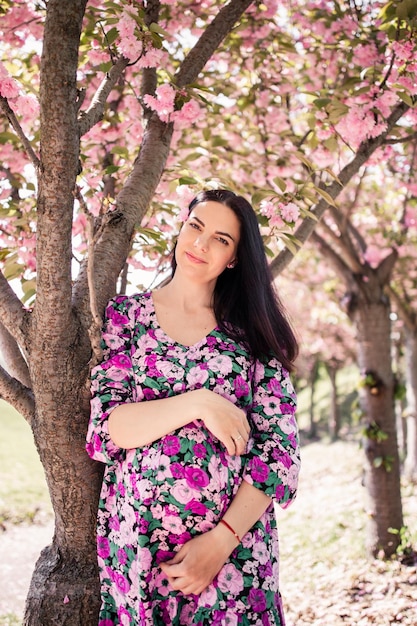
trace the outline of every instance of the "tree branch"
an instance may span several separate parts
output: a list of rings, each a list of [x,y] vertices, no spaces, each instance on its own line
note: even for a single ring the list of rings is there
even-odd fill
[[[253,0],[232,0],[222,8],[205,30],[195,45],[190,51],[182,63],[180,68],[174,78],[177,86],[182,87],[195,81],[199,74],[225,37],[229,34],[236,22],[248,7],[253,4]]]
[[[414,312],[407,306],[401,297],[395,289],[390,285],[388,285],[384,288],[390,297],[395,303],[398,314],[401,319],[409,330],[414,332],[416,328],[416,316]]]
[[[0,397],[14,407],[25,419],[31,426],[35,412],[35,402],[33,394],[31,390],[15,378],[9,375],[4,368],[0,364]]]
[[[24,148],[30,160],[33,164],[37,171],[39,169],[40,163],[39,159],[35,153],[29,141],[19,123],[14,112],[9,105],[8,100],[4,97],[0,96],[0,105],[4,112],[11,125],[15,131],[21,141]]]
[[[115,63],[107,74],[98,88],[94,96],[88,109],[80,113],[78,122],[79,136],[81,137],[91,129],[96,123],[102,119],[106,102],[111,91],[129,63],[128,59],[123,57]]]
[[[28,366],[22,354],[16,341],[2,323],[0,321],[0,353],[5,363],[8,373],[30,389],[31,386],[31,381]]]
[[[340,257],[337,253],[316,231],[313,231],[311,235],[312,240],[322,252],[323,256],[330,261],[334,268],[337,273],[342,276],[347,285],[351,281],[352,271],[348,266]]]
[[[388,134],[401,117],[406,113],[409,107],[406,103],[401,102],[392,112],[387,121],[387,128],[382,134],[375,138],[362,142],[354,158],[341,171],[338,177],[342,184],[334,180],[326,189],[326,192],[334,199],[340,194],[343,188],[367,161],[372,154],[382,145]],[[270,264],[273,277],[277,277],[289,264],[295,254],[286,248],[276,256]],[[310,217],[306,217],[297,229],[294,234],[297,240],[302,244],[311,236],[318,222]],[[323,198],[311,211],[319,221],[329,206]]]
[[[157,86],[157,72],[156,68],[144,68],[142,74],[141,93],[142,99],[145,94],[154,94]],[[160,4],[159,0],[149,0],[145,6],[145,16],[144,21],[149,28],[152,23],[158,23],[159,20]]]
[[[361,267],[360,262],[355,250],[352,245],[350,238],[347,232],[343,232],[338,236],[327,224],[323,219],[319,226],[325,230],[327,234],[340,249],[344,254],[347,261],[348,261],[352,271],[355,272],[359,272]]]
[[[30,313],[24,306],[11,287],[1,271],[0,272],[0,318],[1,322],[7,330],[22,348],[26,354],[28,353],[27,344],[27,330]]]

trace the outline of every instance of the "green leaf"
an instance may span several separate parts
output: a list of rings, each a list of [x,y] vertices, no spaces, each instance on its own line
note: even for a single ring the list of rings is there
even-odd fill
[[[163,37],[170,38],[170,34],[165,30],[158,24],[153,22],[153,23],[150,24],[149,29],[151,32],[156,33],[163,36]]]
[[[321,197],[330,205],[337,208],[337,205],[334,199],[331,197],[329,193],[319,187],[318,187],[314,185],[314,188]]]
[[[111,45],[117,39],[118,35],[118,31],[116,27],[112,27],[106,34],[105,39],[107,43]]]
[[[315,167],[312,161],[309,160],[302,152],[298,151],[297,150],[294,154],[300,161],[306,165],[309,170],[315,171]]]
[[[285,192],[287,186],[285,180],[280,177],[274,177],[273,180],[274,183],[279,187],[282,192]]]
[[[326,107],[331,101],[331,99],[329,98],[315,98],[317,99],[313,100],[313,104],[318,108],[321,109]]]
[[[397,92],[398,97],[403,101],[410,107],[412,108],[415,106],[415,102],[412,97],[407,93],[402,91],[398,91],[400,92]]]
[[[111,165],[105,168],[105,174],[110,175],[116,172],[120,169],[120,167],[116,165]]]

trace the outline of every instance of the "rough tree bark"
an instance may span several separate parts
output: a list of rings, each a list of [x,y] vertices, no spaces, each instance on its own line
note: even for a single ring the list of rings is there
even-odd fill
[[[358,365],[361,374],[360,399],[362,415],[364,452],[364,483],[366,488],[368,520],[366,539],[367,553],[372,557],[389,557],[395,554],[400,538],[399,532],[403,525],[399,458],[394,400],[394,379],[391,356],[391,338],[390,303],[385,290],[398,255],[394,250],[375,270],[365,263],[361,265],[358,259],[351,257],[351,266],[317,233],[313,233],[312,237],[322,253],[331,263],[346,285],[347,291],[344,303],[356,330]],[[353,250],[351,243],[345,242],[345,249]],[[347,237],[347,229],[341,236],[341,240]],[[399,533],[393,534],[389,529],[395,529]]]
[[[405,332],[406,387],[407,403],[406,421],[407,425],[406,431],[407,435],[406,444],[406,456],[404,466],[404,474],[407,479],[417,483],[417,329],[406,327]]]
[[[336,380],[339,367],[333,362],[329,362],[325,364],[331,385],[330,411],[328,423],[330,439],[333,441],[337,440],[339,435],[341,418],[338,397],[337,382]]]

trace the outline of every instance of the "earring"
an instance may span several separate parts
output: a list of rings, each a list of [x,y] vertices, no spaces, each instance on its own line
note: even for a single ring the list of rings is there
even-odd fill
[[[230,269],[234,268],[237,262],[238,261],[234,260],[230,262],[227,266],[228,269]]]

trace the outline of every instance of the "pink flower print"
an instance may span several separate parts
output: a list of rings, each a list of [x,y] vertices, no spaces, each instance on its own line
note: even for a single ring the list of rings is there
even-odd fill
[[[115,572],[113,576],[113,579],[115,583],[117,588],[120,592],[124,594],[128,592],[130,588],[130,584],[126,577],[121,574],[122,573],[116,572]]]
[[[286,434],[290,434],[294,432],[297,428],[295,420],[293,413],[294,409],[292,407],[291,410],[292,412],[290,416],[288,413],[280,419],[279,425],[282,432]]]
[[[130,626],[131,622],[131,616],[129,612],[123,607],[119,607],[118,612],[118,617],[120,626]]]
[[[123,565],[125,565],[127,561],[127,555],[124,549],[123,548],[119,548],[117,552],[117,558],[119,563]]]
[[[260,404],[264,407],[264,411],[265,415],[269,416],[273,416],[281,413],[281,408],[279,399],[272,396],[267,397],[262,399]]]
[[[171,456],[177,455],[181,448],[181,443],[178,437],[171,435],[167,435],[163,442],[163,450],[166,455]]]
[[[174,463],[170,465],[170,467],[171,473],[174,478],[178,478],[180,479],[184,477],[184,470],[183,466],[179,463]]]
[[[231,372],[232,372],[233,366],[233,361],[229,356],[225,355],[219,354],[209,360],[207,364],[209,369],[214,372],[219,372],[223,377]]]
[[[253,547],[253,554],[256,560],[261,564],[265,564],[269,559],[269,554],[265,544],[263,541],[256,541]]]
[[[142,479],[136,482],[137,479],[137,478],[133,473],[131,477],[133,484],[135,481],[137,490],[139,497],[139,499],[146,500],[152,497],[154,491],[153,484],[150,480],[146,479]]]
[[[161,454],[158,460],[158,464],[157,468],[156,479],[159,481],[163,481],[167,478],[171,476],[170,465],[170,459],[167,455]]]
[[[114,626],[114,624],[113,619],[104,619],[99,621],[98,626]]]
[[[149,549],[145,547],[141,547],[139,546],[137,558],[137,561],[142,571],[146,571],[150,570],[152,563],[152,555]]]
[[[188,385],[192,388],[193,387],[197,388],[202,386],[206,382],[208,378],[208,371],[198,366],[196,366],[191,368],[187,374],[187,381]]]
[[[166,515],[162,520],[162,526],[167,530],[173,534],[177,535],[182,533],[186,530],[181,520],[178,516],[172,515]]]
[[[128,380],[129,374],[125,369],[121,369],[117,366],[113,366],[110,362],[110,367],[106,368],[106,377],[112,381],[112,386],[116,389],[123,389],[123,385],[118,385],[115,383],[123,381]]]
[[[233,380],[233,385],[235,392],[236,397],[239,398],[243,396],[246,396],[249,392],[249,385],[241,375],[239,375]]]
[[[267,388],[269,392],[273,395],[277,397],[281,397],[282,396],[282,392],[281,383],[273,377],[268,383]]]
[[[115,350],[116,350],[124,346],[124,339],[118,335],[107,332],[103,334],[103,339],[105,343],[110,349]]]
[[[210,584],[200,595],[198,598],[198,606],[207,607],[213,607],[217,600],[217,595],[216,588],[214,584]]]
[[[191,538],[191,534],[187,531],[177,535],[169,534],[169,539],[170,543],[180,545],[182,545],[188,542]]]
[[[252,478],[255,482],[264,482],[267,480],[269,473],[269,469],[267,465],[257,457],[254,457],[250,463],[250,471]]]
[[[146,534],[148,530],[149,525],[149,521],[142,518],[138,520],[138,532],[141,534]]]
[[[180,615],[180,623],[183,624],[192,624],[193,622],[194,615],[195,611],[195,606],[187,604],[182,608]]]
[[[259,567],[259,569],[260,575],[264,578],[270,577],[274,574],[273,573],[272,565],[270,560],[269,560],[264,564]]]
[[[292,460],[289,454],[285,452],[281,452],[278,456],[277,460],[287,469],[291,467],[292,463]],[[274,453],[277,451],[275,448]]]
[[[179,480],[174,485],[171,490],[171,494],[176,500],[182,504],[186,504],[191,501],[194,494],[189,485],[183,480]]]
[[[206,472],[201,469],[197,467],[186,467],[185,470],[185,478],[188,484],[192,489],[201,490],[209,484],[209,478]]]
[[[299,464],[297,463],[298,464],[293,464],[289,469],[288,475],[287,477],[288,487],[291,489],[297,489],[299,470]]]
[[[109,540],[105,537],[98,536],[97,539],[97,552],[99,557],[105,559],[107,559],[110,555],[110,547]]]
[[[136,342],[136,350],[133,356],[137,359],[147,351],[153,351],[157,346],[158,342],[154,339],[148,333],[138,338]]]
[[[166,361],[158,363],[158,368],[163,375],[171,382],[181,379],[184,375],[184,369],[175,364],[169,361]]]
[[[251,606],[255,612],[261,613],[266,610],[266,599],[264,591],[260,589],[252,588],[249,593],[248,599]]]
[[[144,394],[144,398],[147,400],[151,400],[155,399],[155,395],[156,395],[154,390],[146,388],[143,392]]]
[[[157,588],[158,594],[164,597],[168,596],[169,592],[171,591],[171,587],[168,581],[168,580],[163,572],[161,572],[156,576],[155,583],[155,587]]]
[[[193,447],[193,451],[194,455],[198,458],[205,458],[207,451],[204,445],[200,443],[196,443]]]
[[[217,577],[218,586],[220,590],[224,593],[230,593],[236,595],[243,590],[243,576],[241,572],[231,563],[226,563],[220,571]]]
[[[256,366],[255,374],[254,378],[254,382],[257,383],[258,383],[263,380],[265,371],[265,368],[263,364],[258,362]]]
[[[125,315],[122,314],[111,306],[109,306],[106,311],[108,320],[110,320],[112,328],[116,329],[124,326],[129,323],[129,318]]]
[[[285,488],[283,484],[280,484],[279,486],[278,484],[275,490],[275,497],[278,502],[284,497],[285,493]]]
[[[202,503],[194,499],[193,499],[185,505],[185,510],[189,510],[198,515],[204,515],[207,511],[207,507]]]
[[[129,369],[132,367],[132,363],[130,357],[123,353],[119,353],[112,357],[111,361],[112,365],[118,368],[123,369]]]

